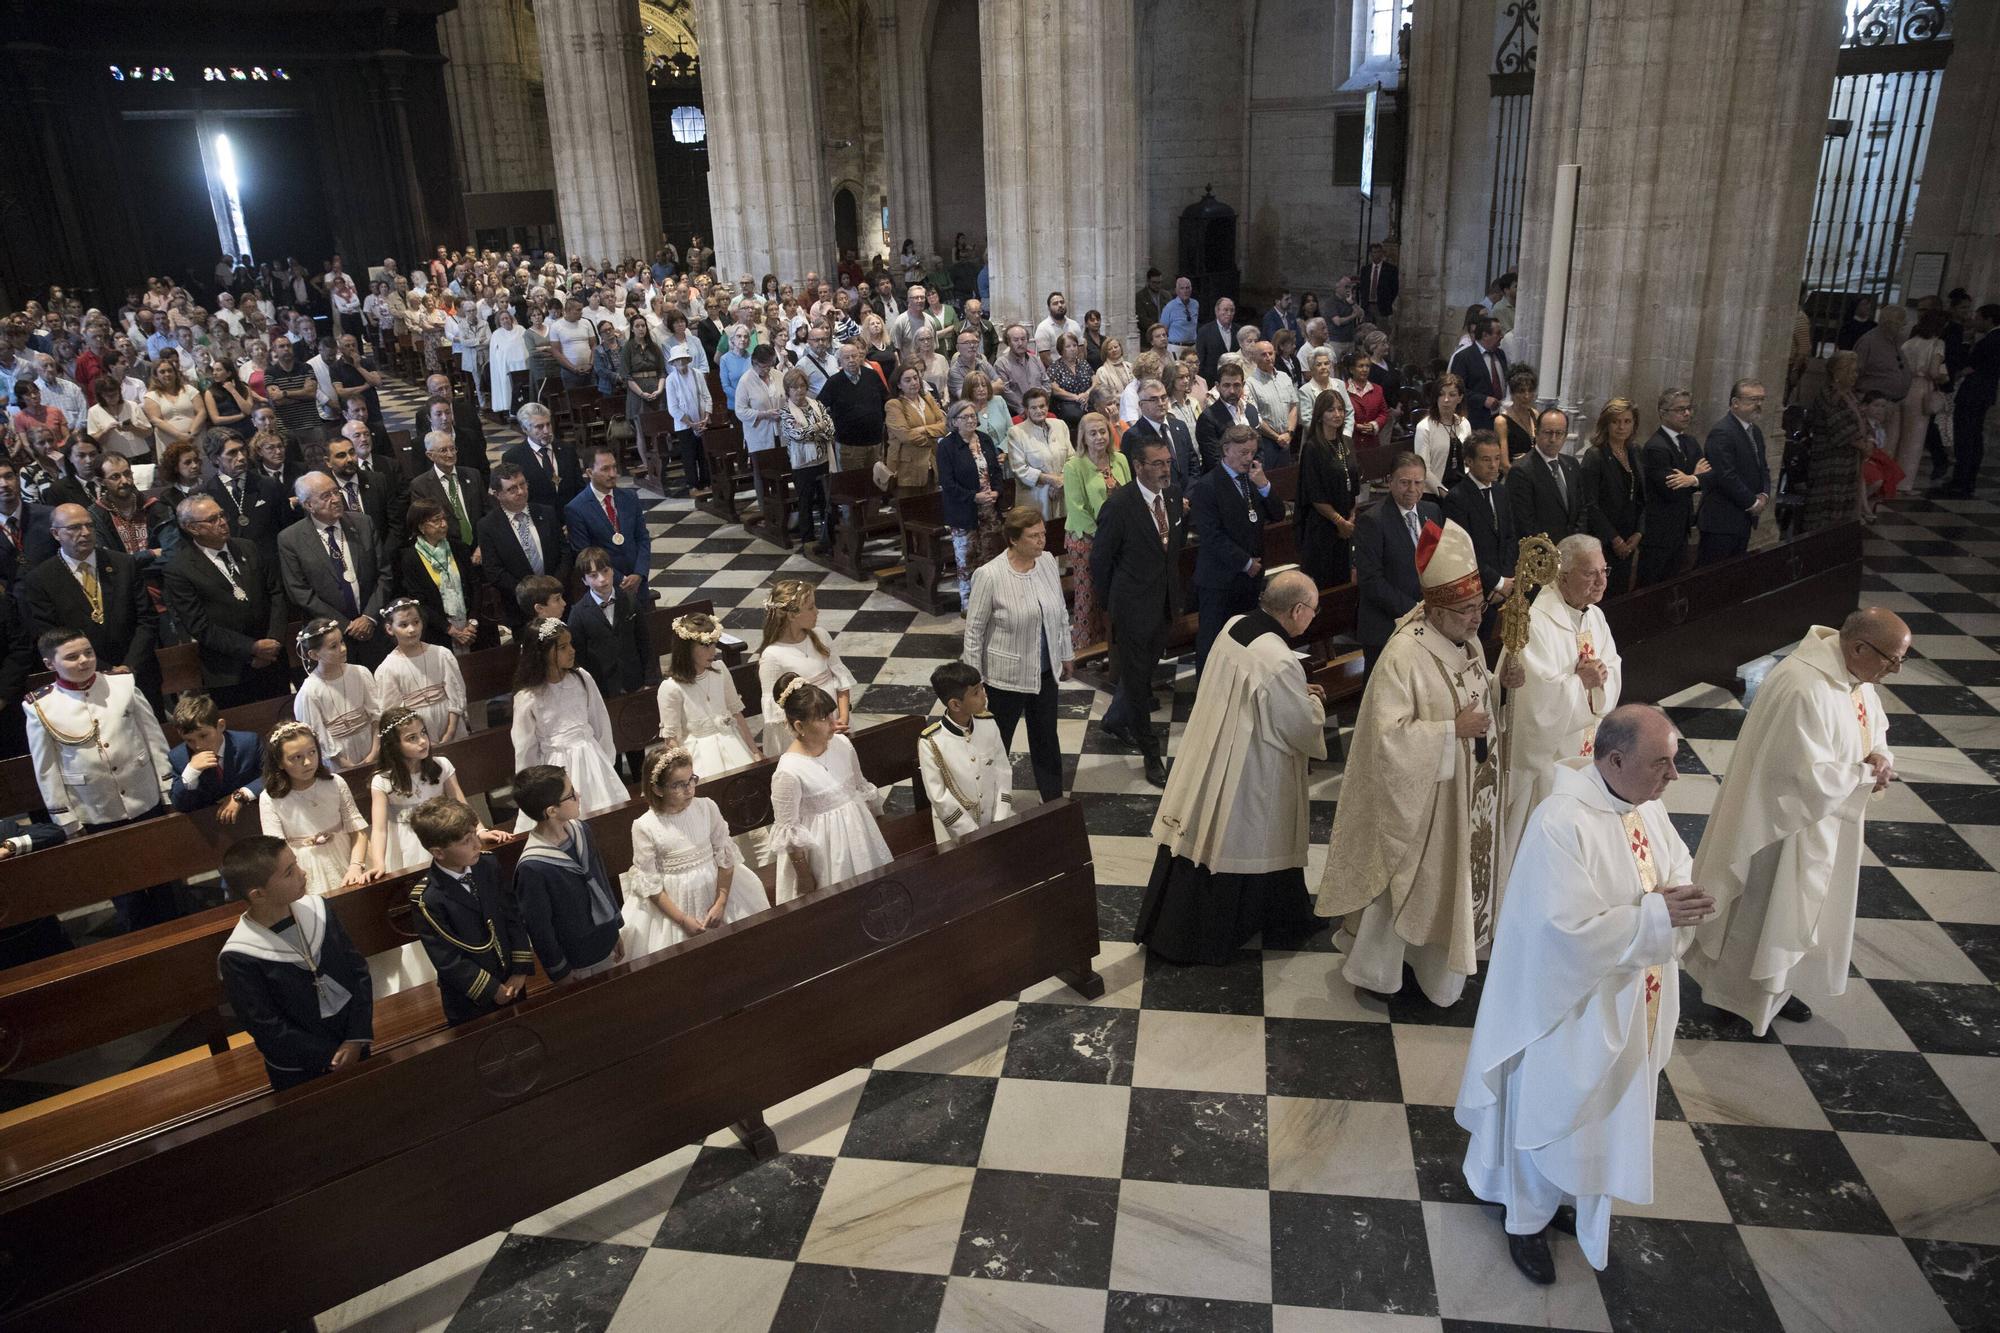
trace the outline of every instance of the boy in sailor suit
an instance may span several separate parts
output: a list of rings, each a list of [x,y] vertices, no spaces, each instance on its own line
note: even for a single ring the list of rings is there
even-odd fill
[[[448,1024],[455,1026],[519,999],[535,966],[529,936],[502,889],[496,860],[483,850],[478,817],[466,804],[441,795],[417,806],[411,813],[410,828],[434,860],[425,881],[411,892],[417,934],[438,976],[440,996]]]
[[[325,898],[308,894],[305,876],[292,849],[280,838],[258,835],[239,840],[224,853],[220,869],[226,888],[244,900],[247,909],[221,951],[217,967],[231,1006],[250,1033],[264,1059],[273,1090],[283,1090],[365,1058],[372,1041],[372,986],[367,966]]]
[[[984,826],[1011,817],[1012,764],[991,714],[986,711],[986,688],[977,670],[964,662],[946,662],[933,671],[930,681],[945,709],[945,716],[923,728],[918,742],[920,770],[929,799],[939,842],[966,835]]]
[[[40,791],[52,821],[70,836],[122,825],[160,813],[171,783],[166,744],[159,720],[130,673],[100,674],[95,651],[85,634],[60,627],[44,633],[37,643],[45,665],[58,676],[55,683],[31,693],[24,702],[29,746]],[[120,895],[114,900],[124,929],[132,930],[166,921],[177,915],[172,883]]]

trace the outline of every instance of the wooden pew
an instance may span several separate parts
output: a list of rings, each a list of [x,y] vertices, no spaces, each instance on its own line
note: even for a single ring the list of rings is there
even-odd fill
[[[934,491],[914,496],[898,497],[892,502],[902,550],[902,574],[887,583],[886,588],[902,600],[930,615],[941,615],[957,603],[956,566],[950,531],[943,519],[941,493]]]
[[[763,1109],[1052,975],[1101,995],[1090,962],[1098,947],[1090,846],[1080,807],[1065,799],[983,831],[924,860],[921,879],[899,863],[501,1011],[382,1051],[350,1069],[283,1094],[256,1096],[119,1139],[94,1102],[39,1119],[0,1153],[0,1225],[10,1238],[10,1281],[0,1300],[0,1330],[133,1327],[165,1310],[196,1310],[215,1333],[286,1326],[733,1123],[756,1122]],[[280,1282],[240,1283],[244,1253],[311,1254]]]
[[[744,523],[748,532],[783,549],[790,549],[792,542],[791,530],[799,503],[788,451],[781,447],[750,453],[751,477],[758,507],[756,514]]]
[[[748,472],[741,428],[732,421],[722,425],[711,424],[702,434],[701,445],[708,472],[710,494],[697,502],[699,508],[730,523],[740,523],[742,518],[738,503],[738,491],[745,480]]]
[[[852,580],[865,581],[871,574],[870,544],[895,535],[898,530],[895,518],[884,510],[882,491],[875,485],[871,469],[853,469],[830,472],[826,481],[827,504],[832,514],[833,546],[823,558],[808,545],[803,554]],[[879,567],[891,562],[874,557],[872,567]]]
[[[224,1003],[215,959],[241,913],[240,905],[228,905],[0,972],[0,1071],[30,1067],[150,1028],[214,1013]],[[408,894],[424,871],[392,876],[327,896],[361,953],[372,955],[398,948],[416,937],[408,922]],[[926,720],[908,716],[855,732],[854,741],[865,775],[882,787],[913,781],[916,811],[901,818],[902,832],[891,844],[909,850],[913,833],[929,840],[928,799],[917,776],[917,737]],[[768,825],[772,816],[768,791],[775,757],[703,780],[699,793],[716,801],[735,835]],[[647,806],[636,800],[592,817],[590,823],[608,865],[623,869],[631,860],[630,827]],[[519,843],[507,843],[495,852],[506,870],[519,855]],[[223,836],[214,854],[241,835],[240,831]],[[623,749],[630,733],[618,737]]]

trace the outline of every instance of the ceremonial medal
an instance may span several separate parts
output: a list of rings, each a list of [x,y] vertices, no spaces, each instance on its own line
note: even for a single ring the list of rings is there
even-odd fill
[[[625,543],[625,535],[621,532],[613,534],[613,544],[621,546]]]
[[[235,599],[241,602],[247,601],[247,594],[243,588],[232,584],[232,591]]]

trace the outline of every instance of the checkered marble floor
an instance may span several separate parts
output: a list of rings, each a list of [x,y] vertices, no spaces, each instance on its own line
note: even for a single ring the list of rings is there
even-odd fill
[[[1084,801],[1096,856],[1105,997],[1088,1004],[1054,982],[1037,986],[768,1111],[783,1155],[758,1165],[726,1134],[676,1152],[321,1316],[322,1330],[1028,1330],[1427,1330],[1528,1326],[1602,1330],[1920,1330],[2000,1327],[2000,696],[2000,504],[1907,502],[1871,532],[1865,598],[1910,620],[1916,651],[1886,692],[1901,781],[1869,813],[1853,972],[1843,997],[1809,996],[1816,1018],[1760,1040],[1701,1006],[1693,983],[1658,1108],[1655,1202],[1617,1211],[1604,1274],[1558,1238],[1556,1286],[1531,1287],[1510,1265],[1498,1219],[1465,1189],[1451,1111],[1479,992],[1476,978],[1457,1009],[1357,999],[1325,934],[1241,953],[1224,968],[1165,966],[1131,943],[1156,801],[1134,757],[1098,736],[1105,698],[1079,685],[1061,695],[1066,778]],[[656,587],[713,598],[729,627],[756,643],[763,585],[794,573],[820,582],[821,621],[862,683],[859,718],[933,710],[927,674],[959,648],[957,620],[923,616],[869,585],[842,580],[676,502],[653,503]],[[1706,688],[1667,701],[1687,739],[1667,801],[1686,837],[1698,840],[1744,713],[1734,696]],[[1316,884],[1340,779],[1332,764],[1314,770],[1312,883]],[[1176,740],[1192,701],[1185,673],[1174,706]]]

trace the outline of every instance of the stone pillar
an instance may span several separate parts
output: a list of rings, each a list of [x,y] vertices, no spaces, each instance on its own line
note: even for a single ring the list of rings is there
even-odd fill
[[[935,236],[928,113],[928,52],[918,49],[925,35],[921,14],[902,15],[902,0],[877,0],[878,65],[883,118],[885,170],[893,251],[899,251],[903,238],[915,238],[920,253],[938,252],[949,259],[950,237]]]
[[[1726,410],[1728,385],[1737,377],[1758,376],[1781,399],[1840,34],[1842,6],[1822,0],[1571,0],[1543,8],[1522,247],[1517,358],[1541,363],[1556,173],[1563,162],[1581,165],[1560,385],[1542,381],[1540,393],[1593,416],[1613,395],[1634,400],[1642,434],[1654,429],[1656,396],[1664,385],[1687,386],[1695,395],[1698,433]],[[1774,473],[1783,434],[1768,419]]]
[[[660,213],[638,0],[538,0],[536,14],[555,175],[558,215],[566,253],[593,265],[636,257],[649,258],[660,244]]]
[[[724,280],[775,273],[785,282],[797,282],[807,272],[831,273],[834,260],[831,187],[826,175],[819,99],[816,26],[808,0],[697,0],[705,113],[710,151],[710,190],[717,274]]]
[[[440,43],[449,61],[445,73],[462,193],[475,194],[552,189],[554,170],[547,124],[535,109],[532,87],[539,62],[533,17],[517,0],[461,0],[457,7],[439,18]]]
[[[1475,181],[1483,179],[1490,193],[1491,165],[1484,150],[1489,101],[1482,76],[1485,64],[1474,53],[1491,46],[1486,27],[1487,5],[1460,0],[1427,0],[1412,13],[1405,186],[1400,237],[1400,271],[1403,283],[1396,310],[1398,333],[1411,353],[1421,349],[1425,361],[1439,353],[1438,346],[1448,333],[1454,343],[1459,319],[1452,307],[1461,295],[1452,283],[1451,240],[1455,222],[1463,224],[1476,212],[1483,220],[1487,210],[1472,207],[1479,197]],[[1475,126],[1479,132],[1469,145],[1462,129]]]
[[[2000,99],[1994,98],[1994,71],[2000,68],[2000,5],[1974,2],[1952,7],[1952,51],[1940,85],[1912,224],[1904,242],[1904,279],[1916,252],[1946,251],[1944,291],[1963,286],[1982,304],[2000,294]]]
[[[1047,292],[1064,290],[1073,319],[1094,308],[1103,314],[1103,331],[1133,344],[1138,266],[1138,127],[1134,80],[1134,0],[982,0],[979,11],[984,103],[983,122],[991,309],[996,320],[1034,325],[1044,317]],[[1090,78],[1069,78],[1062,71],[1092,70]]]

